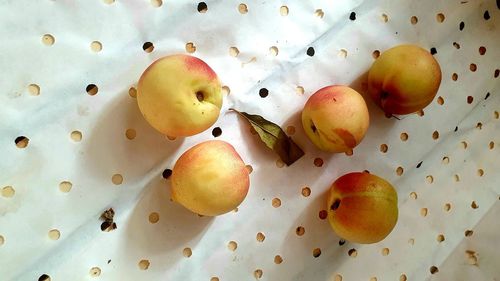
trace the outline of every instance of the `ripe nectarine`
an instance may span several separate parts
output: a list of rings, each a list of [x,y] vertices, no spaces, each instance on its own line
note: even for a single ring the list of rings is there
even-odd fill
[[[159,59],[154,62],[145,70],[140,78],[138,85],[137,101],[141,112],[150,125],[163,134],[171,137],[195,135],[207,129],[215,123],[219,115],[222,104],[221,84],[216,74],[203,60],[187,55],[171,55]]]
[[[352,149],[360,143],[364,136],[369,126],[369,116],[366,104],[362,96],[351,87],[337,85],[325,87],[319,90],[310,97],[306,103],[302,112],[302,124],[307,136],[319,149],[330,152],[352,152]]]
[[[231,144],[223,141],[215,140],[203,142],[192,147],[183,153],[174,165],[171,178],[172,186],[172,199],[197,214],[209,216],[214,216],[229,212],[237,207],[245,198],[248,192],[249,186],[249,174],[244,162]]]
[[[384,52],[377,58],[369,70],[368,79],[368,89],[369,93],[379,107],[389,116],[393,114],[408,114],[419,111],[432,102],[439,88],[441,81],[441,70],[439,65],[435,58],[426,50],[418,46],[412,45],[399,45]]]
[[[367,244],[381,241],[390,233],[396,224],[398,216],[397,194],[396,191],[390,183],[380,177],[367,173],[360,173],[357,172],[344,175],[337,179],[331,186],[327,202],[328,212],[328,220],[334,231],[341,237],[352,242]]]

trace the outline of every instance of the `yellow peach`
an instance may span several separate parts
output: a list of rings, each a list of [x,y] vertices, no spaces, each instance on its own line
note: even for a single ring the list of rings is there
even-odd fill
[[[336,85],[322,88],[312,95],[306,103],[302,112],[302,124],[307,136],[319,149],[330,152],[352,152],[352,149],[359,144],[364,137],[369,125],[369,113],[365,102],[362,96],[352,88],[346,86]]]
[[[439,88],[441,81],[441,70],[439,65],[435,58],[426,50],[418,46],[412,45],[399,45],[384,52],[377,58],[369,70],[368,79],[368,89],[369,93],[379,107],[383,109],[386,115],[399,114],[408,114],[419,111],[432,102]]]
[[[187,55],[171,55],[159,59],[152,63],[143,73],[139,80],[137,98],[139,108],[143,115],[150,125],[163,134],[169,136],[189,136],[197,134],[207,129],[215,123],[219,115],[222,104],[221,84],[215,72],[203,60]]]
[[[244,162],[231,144],[223,141],[215,140],[203,142],[192,147],[183,153],[175,163],[171,177],[172,181],[172,189],[171,193],[172,199],[193,212],[201,215],[214,216],[226,213],[234,209],[241,204],[247,195],[249,187],[249,174]]]
[[[393,186],[385,180],[377,176],[367,173],[359,173],[357,172],[344,175],[337,179],[331,186],[327,202],[328,210],[328,220],[334,231],[341,237],[349,241],[364,244],[376,243],[384,239],[393,229],[397,222],[398,216],[397,193]]]

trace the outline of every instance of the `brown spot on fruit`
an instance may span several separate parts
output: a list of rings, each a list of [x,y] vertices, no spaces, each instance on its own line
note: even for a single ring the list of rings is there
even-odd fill
[[[196,97],[198,101],[202,102],[204,100],[204,96],[203,92],[199,91],[196,92]]]
[[[313,132],[314,133],[318,132],[317,131],[317,129],[315,125],[314,126],[314,122],[313,124],[311,120],[311,129]]]
[[[335,131],[334,132],[343,140],[344,144],[350,148],[354,148],[356,145],[356,141],[353,135],[348,131],[344,129],[338,128],[333,130]]]
[[[341,201],[340,199],[336,199],[332,205],[331,205],[330,209],[333,211],[337,210],[340,206]]]

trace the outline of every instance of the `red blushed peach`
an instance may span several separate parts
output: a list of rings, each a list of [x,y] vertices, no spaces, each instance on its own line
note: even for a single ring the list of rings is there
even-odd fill
[[[222,104],[221,86],[216,74],[205,62],[195,57],[186,55],[173,55],[158,59],[147,68],[139,79],[137,101],[141,112],[150,125],[165,135],[172,136],[189,136],[197,134],[207,129],[215,123],[219,115]]]
[[[352,242],[367,244],[381,241],[392,231],[396,224],[398,217],[397,193],[391,184],[385,180],[377,176],[367,173],[349,173],[338,178],[331,186],[327,202],[328,212],[328,220],[334,231],[341,237]]]
[[[419,111],[432,102],[439,88],[441,81],[441,70],[439,65],[435,58],[426,50],[414,45],[399,45],[384,52],[377,58],[369,70],[368,79],[368,89],[369,93],[379,107],[389,116],[393,114],[408,114]]]
[[[175,164],[172,173],[172,199],[185,207],[195,213],[208,216],[214,216],[229,212],[239,206],[246,196],[249,188],[249,173],[243,161],[232,145],[223,141],[214,140],[201,143],[192,147],[182,154]]]
[[[309,138],[319,149],[330,152],[352,152],[352,149],[360,143],[364,136],[369,126],[369,116],[367,107],[363,98],[360,94],[350,87],[337,85],[325,87],[319,90],[310,97],[304,107],[302,114],[302,124],[306,133]]]

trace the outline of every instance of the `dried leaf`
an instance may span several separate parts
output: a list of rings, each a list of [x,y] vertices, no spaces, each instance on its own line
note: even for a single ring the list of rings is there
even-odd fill
[[[288,166],[289,166],[299,159],[304,155],[303,151],[279,126],[269,121],[258,115],[254,115],[244,112],[240,112],[234,109],[230,109],[246,119],[248,121],[258,134],[260,138],[266,145],[277,153],[282,161]]]
[[[111,209],[106,210],[101,214],[100,219],[104,221],[100,227],[102,232],[103,231],[108,232],[113,230],[117,228],[117,226],[115,222],[113,220],[115,213],[112,207]]]
[[[108,208],[110,209],[106,210],[101,214],[100,219],[106,221],[113,221],[113,220],[115,213],[113,209],[114,208]]]
[[[101,231],[106,231],[111,227],[112,223],[112,221],[104,221],[101,225]]]

